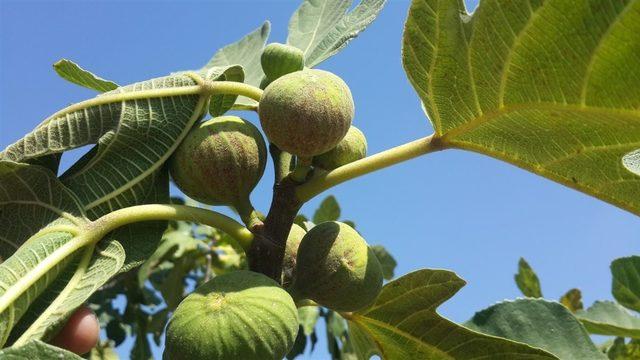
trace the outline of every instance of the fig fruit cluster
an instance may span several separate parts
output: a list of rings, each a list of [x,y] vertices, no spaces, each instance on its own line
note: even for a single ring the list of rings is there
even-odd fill
[[[292,297],[273,280],[264,275],[248,271],[236,271],[215,277],[199,287],[179,304],[167,327],[164,358],[168,360],[194,360],[199,359],[218,360],[239,359],[248,360],[283,359],[293,346],[298,330],[298,313]]]
[[[374,253],[362,237],[351,227],[341,222],[324,222],[307,231],[297,225],[293,225],[288,236],[282,268],[281,284],[261,274],[248,271],[236,271],[217,276],[198,288],[178,306],[167,328],[165,359],[282,359],[292,349],[299,327],[295,300],[313,300],[318,304],[340,312],[358,311],[374,302],[382,287],[382,269]],[[362,132],[353,126],[354,104],[350,90],[343,80],[329,72],[304,68],[304,54],[300,50],[287,45],[273,43],[265,48],[261,60],[265,76],[265,88],[257,109],[261,126],[268,140],[280,150],[294,155],[299,163],[328,171],[366,157],[367,142]],[[236,116],[220,116],[198,124],[187,134],[170,159],[168,166],[173,181],[187,196],[208,205],[226,205],[235,207],[247,225],[254,219],[246,214],[257,214],[248,198],[263,175],[267,159],[267,148],[260,130],[248,121]]]

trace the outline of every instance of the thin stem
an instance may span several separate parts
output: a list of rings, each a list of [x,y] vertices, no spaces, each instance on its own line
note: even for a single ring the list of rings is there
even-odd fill
[[[25,276],[21,277],[13,284],[9,286],[0,298],[0,315],[19,297],[41,278],[57,265],[68,259],[74,253],[81,248],[94,242],[93,237],[88,234],[73,238],[55,250],[36,265],[36,266],[29,270]]]
[[[343,166],[314,178],[299,186],[296,190],[297,199],[301,202],[305,202],[326,190],[341,183],[372,172],[409,160],[427,153],[440,150],[441,146],[439,140],[433,135],[431,135],[390,149]]]
[[[306,180],[307,176],[312,169],[311,164],[312,166],[312,159],[310,156],[309,158],[297,157],[296,166],[289,176],[290,176],[292,180],[298,183],[302,183]]]
[[[278,147],[273,144],[269,144],[269,149],[272,159],[274,163],[275,183],[276,184],[280,183],[291,171],[293,159],[292,155],[279,149]]]
[[[232,94],[244,96],[248,97],[254,100],[259,102],[262,96],[263,90],[253,86],[244,83],[229,81],[214,81],[212,82],[207,82],[203,85],[208,93],[212,94]]]
[[[183,205],[167,204],[149,204],[129,207],[117,210],[106,215],[97,220],[92,223],[93,227],[103,236],[119,227],[136,222],[158,220],[176,220],[189,221],[203,224],[220,229],[238,241],[241,247],[246,250],[250,248],[254,236],[248,229],[233,219],[225,215],[210,210]]]
[[[82,256],[78,265],[78,269],[74,274],[66,285],[53,302],[48,305],[46,309],[22,334],[14,343],[13,346],[20,346],[29,341],[32,337],[41,327],[43,322],[47,320],[51,313],[59,310],[59,308],[71,292],[75,290],[78,284],[85,275],[87,271],[95,249],[95,242],[83,249]]]
[[[254,228],[254,227],[262,225],[262,222],[259,217],[258,213],[253,206],[249,198],[245,198],[247,199],[242,200],[236,205],[234,207],[240,216],[243,222],[249,230]]]
[[[205,81],[195,74],[194,79],[199,84],[195,85],[154,89],[104,94],[81,102],[79,102],[71,105],[57,112],[50,116],[37,126],[36,129],[45,125],[53,119],[73,112],[91,107],[113,103],[117,103],[131,100],[180,96],[204,94],[214,95],[215,94],[230,94],[246,96],[254,100],[259,101],[262,95],[263,91],[256,87],[243,83],[228,81]],[[203,81],[198,82],[198,78]]]

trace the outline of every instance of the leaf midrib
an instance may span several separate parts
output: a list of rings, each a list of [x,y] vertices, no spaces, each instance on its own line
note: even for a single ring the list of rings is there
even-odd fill
[[[84,206],[85,211],[91,209],[127,191],[138,183],[157,170],[161,165],[165,163],[189,132],[193,124],[201,117],[202,111],[207,104],[208,100],[208,96],[206,94],[202,94],[199,98],[192,115],[180,135],[176,139],[170,148],[151,166],[134,178],[129,180],[125,186],[120,186],[115,190],[104,196],[103,196]]]
[[[391,325],[381,321],[368,317],[356,314],[351,315],[349,320],[356,323],[372,337],[372,338],[377,339],[373,332],[368,328],[367,323],[377,326],[396,334],[417,344],[421,347],[429,348],[442,355],[442,359],[454,359],[447,353],[430,344],[427,344],[423,341]],[[384,352],[380,345],[381,343],[377,340],[375,340],[377,346],[380,351]]]
[[[563,104],[548,102],[536,102],[534,103],[519,103],[506,105],[491,112],[488,112],[478,117],[468,120],[463,124],[449,130],[440,137],[443,144],[453,143],[457,137],[469,134],[479,127],[496,119],[504,115],[521,110],[546,110],[569,111],[579,112],[598,115],[610,115],[613,113],[626,116],[637,117],[640,121],[640,110],[614,108],[600,107],[587,105],[585,106],[577,104]]]
[[[309,49],[312,45],[318,32],[318,30],[322,21],[322,18],[324,14],[326,9],[326,4],[330,1],[324,1],[322,5],[321,12],[313,32],[312,31],[312,36],[303,52],[306,55]]]
[[[144,99],[164,97],[172,97],[201,94],[207,91],[203,85],[191,85],[189,86],[182,86],[156,89],[133,91],[110,93],[96,96],[96,97],[73,104],[55,113],[47,118],[34,129],[36,130],[46,125],[53,120],[59,117],[64,116],[77,111],[97,106],[126,101]]]
[[[95,243],[85,249],[80,262],[73,276],[64,288],[50,305],[37,318],[17,340],[14,344],[14,346],[19,346],[29,341],[32,334],[37,332],[42,322],[44,322],[50,314],[56,310],[59,304],[64,302],[68,293],[72,292],[75,287],[80,281],[86,272],[93,254],[95,246]]]
[[[399,329],[393,325],[368,317],[356,314],[349,316],[349,320],[360,326],[360,328],[367,332],[374,340],[379,351],[383,352],[379,342],[372,331],[370,331],[366,324],[367,323],[378,326],[409,340],[416,343],[421,347],[433,350],[443,357],[440,357],[443,359],[454,359],[449,353],[439,349],[434,345],[427,343],[420,339]],[[539,350],[544,352],[544,350],[519,342],[511,340],[503,339],[489,335],[483,334],[477,334],[480,336],[484,336],[490,339],[499,340],[497,339],[503,340],[535,350]],[[510,355],[517,356],[523,354],[519,352],[512,353],[510,352],[502,352],[497,354],[495,353],[488,356],[503,355]],[[541,359],[549,359],[550,357],[532,353],[526,354],[532,357],[536,356]],[[465,342],[457,345],[454,349],[466,344]],[[486,357],[475,357],[474,359],[482,359]],[[442,318],[439,320],[447,321],[446,319]],[[437,316],[437,312],[433,314]],[[555,357],[554,355],[549,353],[551,355]]]

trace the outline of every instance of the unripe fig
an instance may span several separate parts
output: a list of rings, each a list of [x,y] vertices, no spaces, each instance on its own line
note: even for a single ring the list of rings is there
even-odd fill
[[[309,69],[288,74],[276,79],[265,89],[261,99],[258,111],[262,127],[270,141],[282,150],[303,158],[310,158],[328,151],[335,147],[346,134],[354,116],[354,103],[349,89],[342,79],[331,73],[321,70]]]
[[[258,360],[268,359],[281,360],[293,346],[298,330],[298,322],[297,309],[291,296],[274,281],[266,276],[258,273],[247,271],[235,271],[214,278],[198,288],[181,302],[170,321],[166,333],[166,345],[163,357],[170,360],[229,359]]]
[[[304,229],[297,224],[293,224],[290,230],[287,240],[285,249],[285,253],[283,261],[283,285],[285,288],[289,286],[293,280],[293,276],[296,266],[297,257],[298,249],[303,237],[306,233]]]
[[[203,203],[213,205],[231,205],[240,211],[248,206],[249,195],[262,176],[265,169],[267,152],[265,143],[258,129],[249,122],[235,116],[221,116],[199,124],[190,131],[173,155],[170,161],[170,173],[177,186],[188,196]]]
[[[338,222],[324,222],[311,229],[304,237],[299,247],[298,251],[293,292],[296,296],[313,300],[319,304],[334,310],[346,312],[359,310],[374,302],[381,290],[382,282],[382,270],[378,259],[362,237],[349,225]]]
[[[279,43],[271,43],[265,47],[261,56],[261,62],[262,68],[267,78],[272,81],[277,79],[282,76],[290,73],[302,70],[304,67],[304,54],[302,50],[292,46]]]
[[[345,137],[340,141],[336,147],[329,151],[313,158],[313,165],[326,170],[331,170],[363,158],[366,157],[367,147],[367,142],[363,133],[354,126],[351,126]]]

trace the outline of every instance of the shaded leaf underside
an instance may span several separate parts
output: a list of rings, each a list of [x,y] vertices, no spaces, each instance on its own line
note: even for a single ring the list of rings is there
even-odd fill
[[[370,24],[382,9],[387,0],[362,0],[350,11],[352,0],[305,0],[290,19],[287,43],[302,50],[305,56],[305,66],[313,67],[337,53]]]
[[[32,191],[49,191],[56,194],[69,194],[73,201],[74,213],[94,219],[119,208],[151,202],[158,203],[168,202],[168,173],[161,167],[195,122],[201,118],[206,109],[207,99],[197,91],[197,77],[183,73],[126,86],[63,110],[46,120],[32,132],[0,153],[0,158],[15,161],[27,161],[44,157],[91,143],[98,143],[79,162],[61,176],[60,183],[53,173],[39,174],[36,180],[28,179],[22,182],[35,186]],[[1,315],[0,340],[5,341],[14,324],[16,328],[10,340],[22,345],[31,339],[48,338],[68,314],[84,301],[100,286],[119,271],[124,271],[140,263],[153,251],[165,227],[163,221],[130,225],[117,230],[95,248],[91,246],[81,250],[61,262],[29,288]],[[52,195],[42,201],[50,216],[31,211],[26,217],[14,203],[6,203],[19,218],[2,217],[3,222],[13,220],[14,224],[4,227],[2,238],[17,245],[0,254],[6,261],[1,265],[3,286],[29,275],[31,269],[63,244],[74,239],[69,217],[54,220],[66,226],[63,231],[39,236],[10,257],[17,246],[48,223],[38,223],[27,229],[23,221],[49,221],[61,215],[50,202],[56,201]],[[199,74],[209,80],[219,79],[227,70],[238,71],[239,67],[212,68]],[[154,91],[168,91],[166,95],[154,96]],[[144,92],[150,95],[136,98],[136,94]],[[14,194],[14,189],[4,191],[9,195]],[[196,89],[192,92],[179,92],[185,89]],[[3,185],[15,185],[3,179]]]
[[[16,287],[18,282],[29,275],[36,266],[62,246],[71,241],[79,234],[80,228],[86,221],[77,198],[60,184],[52,173],[45,168],[6,161],[0,161],[0,224],[0,255],[5,259],[0,266],[0,300],[8,290]],[[0,313],[0,346],[5,343],[13,326],[25,313],[36,298],[40,296],[74,258],[70,257],[54,265],[43,277],[36,279],[33,285],[23,290],[13,303],[8,304],[5,310]]]

